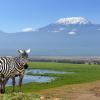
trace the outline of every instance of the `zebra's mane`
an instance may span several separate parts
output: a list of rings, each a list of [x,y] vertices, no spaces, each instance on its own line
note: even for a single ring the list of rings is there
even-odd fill
[[[18,63],[20,63],[20,57],[14,57],[14,60]]]

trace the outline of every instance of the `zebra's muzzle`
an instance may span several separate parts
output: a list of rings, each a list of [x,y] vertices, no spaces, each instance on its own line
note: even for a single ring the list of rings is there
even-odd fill
[[[24,69],[27,69],[28,68],[28,64],[27,63],[24,65]]]

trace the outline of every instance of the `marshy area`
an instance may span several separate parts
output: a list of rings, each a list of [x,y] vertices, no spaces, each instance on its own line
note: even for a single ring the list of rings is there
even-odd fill
[[[73,92],[73,88],[72,90],[70,86],[70,85],[74,85],[74,86],[78,84],[84,84],[94,82],[98,80],[100,80],[100,65],[92,64],[93,65],[87,64],[76,64],[66,63],[48,62],[28,62],[29,68],[27,69],[25,74],[26,74],[23,80],[22,91],[24,92],[21,94],[19,94],[18,90],[18,86],[16,86],[16,93],[14,94],[12,92],[12,86],[10,86],[11,85],[9,81],[9,85],[9,86],[6,86],[6,94],[4,95],[9,95],[13,97],[13,94],[16,98],[16,94],[17,95],[19,99],[19,96],[18,95],[26,95],[26,97],[27,99],[29,95],[29,99],[30,100],[36,96],[36,100],[43,100],[39,98],[42,96],[40,95],[46,95],[48,98],[49,99],[42,99],[45,100],[53,100],[49,98],[51,98],[54,97],[64,98],[58,100],[66,100],[66,97],[63,97],[67,95],[66,93]],[[68,91],[62,95],[61,93],[61,96],[57,91],[55,96],[55,89],[59,89],[60,87],[64,87],[65,86],[69,86],[70,88],[62,88],[58,91]],[[16,100],[20,100],[18,99],[13,99]],[[56,94],[58,93],[58,95]],[[69,98],[68,100],[70,100]]]

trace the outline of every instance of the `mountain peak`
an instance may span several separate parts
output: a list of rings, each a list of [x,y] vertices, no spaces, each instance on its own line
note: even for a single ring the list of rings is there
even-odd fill
[[[66,18],[61,18],[55,22],[57,23],[55,24],[65,24],[63,25],[72,24],[90,24],[92,23],[83,17],[68,17]]]

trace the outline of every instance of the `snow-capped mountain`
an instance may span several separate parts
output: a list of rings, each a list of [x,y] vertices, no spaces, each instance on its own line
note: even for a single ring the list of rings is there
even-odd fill
[[[94,30],[94,28],[97,30],[96,28],[99,28],[99,26],[95,24],[94,24],[90,21],[86,19],[83,17],[69,17],[67,18],[61,18],[56,21],[55,22],[48,25],[44,27],[38,29],[39,31],[52,32],[61,32],[65,31],[68,32],[73,31],[71,32],[76,31],[80,31],[78,30],[83,31],[85,29],[87,29],[91,31],[92,30]]]
[[[100,24],[95,24],[88,20],[82,17],[72,17],[70,18],[62,18],[44,27],[40,28],[35,31],[31,32],[20,32],[9,34],[11,33],[5,33],[1,31],[0,34],[0,55],[14,55],[17,49],[26,48],[31,48],[31,55],[59,55],[63,56],[70,55],[99,55],[100,57]]]
[[[55,22],[58,24],[62,24],[64,25],[73,24],[91,24],[91,22],[86,19],[82,17],[71,17],[67,18],[61,18]]]

